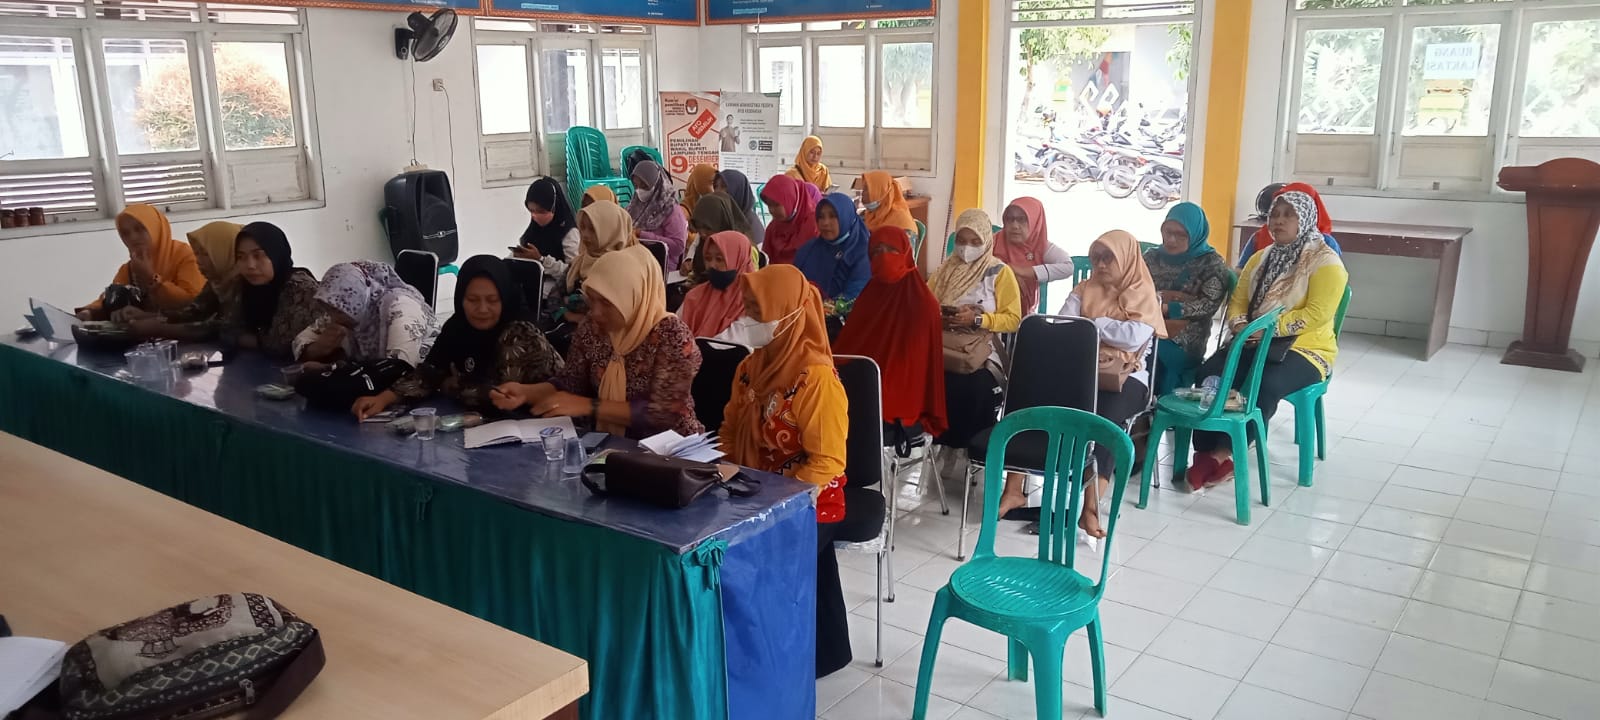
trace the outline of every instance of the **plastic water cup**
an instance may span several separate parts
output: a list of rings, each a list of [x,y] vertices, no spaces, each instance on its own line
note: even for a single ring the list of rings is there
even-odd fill
[[[581,439],[574,437],[565,439],[565,455],[562,467],[564,475],[569,476],[580,475],[587,460]]]
[[[430,440],[434,438],[437,425],[437,412],[435,408],[416,408],[409,413],[412,419],[415,437],[420,440]]]
[[[553,463],[563,461],[566,455],[566,441],[561,430],[557,428],[547,428],[541,431],[540,438],[544,453],[547,460]]]

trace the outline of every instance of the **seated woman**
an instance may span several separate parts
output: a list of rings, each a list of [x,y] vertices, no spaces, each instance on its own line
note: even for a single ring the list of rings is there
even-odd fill
[[[1181,375],[1198,367],[1204,357],[1214,315],[1225,300],[1233,275],[1223,258],[1208,244],[1209,224],[1202,209],[1193,203],[1183,202],[1171,207],[1161,227],[1163,246],[1146,251],[1143,258],[1160,295],[1167,338],[1158,341],[1155,386],[1156,395],[1170,394],[1177,386]]]
[[[1036,313],[1040,304],[1041,287],[1050,282],[1074,277],[1075,267],[1069,252],[1049,242],[1045,211],[1042,203],[1034,197],[1022,197],[1012,202],[1003,212],[1001,232],[994,241],[994,255],[1011,267],[1019,285],[1024,316]]]
[[[363,363],[392,358],[416,366],[423,360],[437,332],[434,311],[419,292],[403,280],[390,265],[372,261],[358,261],[334,265],[323,277],[316,298],[322,309],[323,316],[295,339],[295,356],[302,361],[329,362],[345,359]]]
[[[947,430],[936,438],[937,444],[965,451],[975,435],[996,425],[1003,402],[1004,373],[1001,356],[991,334],[1017,332],[1022,319],[1019,289],[1011,268],[993,255],[994,228],[989,216],[983,210],[969,209],[956,218],[955,255],[946,258],[929,280],[930,289],[941,306]],[[1002,499],[1002,515],[1009,510]]]
[[[1343,253],[1332,232],[1332,220],[1317,190],[1312,185],[1297,182],[1287,184],[1277,184],[1277,190],[1266,197],[1266,190],[1274,186],[1268,186],[1257,198],[1257,210],[1262,219],[1268,215],[1276,198],[1288,192],[1299,192],[1307,195],[1312,199],[1317,212],[1317,228],[1324,241],[1335,254]],[[1271,246],[1274,240],[1265,222],[1252,236],[1251,240],[1243,247],[1237,266],[1241,270],[1254,254]]]
[[[594,264],[583,287],[590,312],[574,333],[564,366],[549,382],[534,384],[511,382],[501,385],[492,396],[497,408],[510,411],[527,404],[535,415],[543,417],[565,416],[588,420],[594,429],[639,440],[669,429],[687,435],[704,431],[695,414],[691,386],[702,359],[687,324],[665,310],[665,288],[658,263],[645,247],[633,246],[601,256]]]
[[[637,234],[628,213],[614,203],[607,201],[599,201],[584,208],[578,213],[577,226],[580,236],[581,251],[568,266],[564,285],[567,296],[554,313],[557,319],[572,323],[580,322],[586,309],[580,290],[590,271],[598,259],[611,252],[638,245]]]
[[[884,171],[870,171],[861,176],[862,189],[861,200],[864,211],[863,216],[868,232],[873,232],[882,227],[889,226],[898,227],[913,235],[918,232],[916,222],[910,213],[906,199],[891,174]]]
[[[1323,240],[1315,199],[1303,192],[1287,191],[1274,200],[1266,225],[1273,239],[1273,245],[1248,261],[1232,294],[1225,316],[1230,333],[1236,333],[1251,321],[1278,308],[1282,310],[1257,392],[1256,405],[1269,423],[1283,397],[1326,378],[1338,354],[1333,324],[1349,278],[1340,258]],[[1199,489],[1233,479],[1232,443],[1224,433],[1194,432],[1193,439],[1195,454],[1186,479],[1190,489]],[[1226,363],[1226,344],[1201,365],[1196,376],[1202,379],[1221,375]],[[1241,353],[1240,367],[1246,367],[1258,346]],[[1234,390],[1245,382],[1247,373],[1236,372]]]
[[[688,235],[687,214],[678,204],[670,177],[655,161],[645,161],[638,164],[631,179],[635,186],[635,193],[627,209],[639,239],[663,242],[666,248],[666,268],[678,268],[686,251]]]
[[[823,151],[822,141],[817,136],[808,136],[803,141],[796,155],[794,164],[786,171],[786,176],[814,187],[821,195],[833,190],[834,184],[827,166],[821,162]]]
[[[712,193],[716,190],[715,185],[718,173],[715,167],[709,164],[697,164],[691,168],[684,184],[684,191],[681,205],[686,218],[691,218],[701,198]]]
[[[1090,278],[1074,288],[1057,314],[1084,317],[1093,321],[1099,333],[1100,389],[1097,394],[1095,413],[1121,426],[1147,407],[1148,370],[1143,362],[1153,338],[1166,336],[1159,299],[1134,237],[1125,231],[1113,230],[1102,235],[1090,245],[1089,256],[1093,270]],[[1099,521],[1098,500],[1109,486],[1114,469],[1110,449],[1098,446],[1094,451],[1094,473],[1083,482],[1085,495],[1078,525],[1089,537],[1102,538],[1106,535]],[[1113,376],[1123,376],[1120,389],[1106,390],[1107,379]],[[1014,501],[1021,493],[1020,483],[1013,489],[1008,481],[1007,496]]]
[[[234,272],[235,242],[242,225],[224,221],[214,221],[188,233],[187,237],[201,273],[206,279],[206,284],[192,302],[178,309],[162,313],[147,312],[136,308],[127,308],[119,313],[135,333],[145,337],[160,337],[191,341],[201,341],[213,338],[220,329],[224,303],[238,303],[237,278]]]
[[[690,221],[690,228],[697,238],[695,245],[683,262],[680,271],[690,285],[697,285],[703,280],[705,272],[704,260],[702,253],[705,243],[701,241],[717,233],[732,232],[747,237],[748,226],[744,215],[730,196],[722,192],[712,192],[700,197]],[[745,252],[753,255],[753,246]]]
[[[135,288],[138,302],[130,303],[132,307],[149,312],[160,312],[176,310],[192,302],[204,287],[205,281],[190,246],[174,241],[168,219],[157,208],[142,204],[128,205],[115,219],[115,227],[128,252],[129,260],[120,266],[111,284]],[[77,317],[86,320],[104,320],[110,318],[112,312],[105,308],[103,296],[76,310]]]
[[[512,249],[513,257],[540,262],[543,269],[544,291],[547,296],[556,290],[570,263],[580,252],[581,238],[575,217],[560,186],[554,179],[543,177],[530,184],[525,197],[525,205],[531,216],[530,222],[520,237],[518,246]]]
[[[603,201],[617,204],[617,198],[614,192],[608,186],[602,185],[590,186],[584,193],[580,205],[580,210],[588,207],[596,202]]]
[[[548,381],[562,365],[562,360],[532,321],[521,309],[525,307],[506,261],[486,254],[472,257],[461,265],[456,285],[454,314],[448,319],[424,361],[385,392],[357,399],[350,410],[362,421],[400,400],[416,403],[440,391],[469,408],[490,407],[490,390],[506,382],[535,383]]]
[[[848,196],[835,192],[825,197],[816,209],[817,236],[801,247],[793,264],[820,290],[832,316],[833,310],[853,301],[865,286],[871,274],[867,251],[868,231],[854,211],[854,204]]]
[[[783,175],[772,176],[763,188],[761,196],[772,219],[767,226],[761,248],[767,255],[771,264],[793,264],[800,247],[817,236],[816,213],[821,197],[814,186]]]
[[[756,209],[757,198],[746,175],[739,171],[730,169],[718,172],[714,186],[715,190],[726,193],[733,199],[738,210],[744,214],[749,231],[747,235],[753,246],[760,247],[763,243],[765,226],[761,221]]]
[[[942,325],[939,304],[916,269],[908,237],[902,229],[887,226],[873,233],[868,241],[872,277],[856,300],[851,316],[833,346],[838,354],[863,355],[874,359],[882,370],[882,410],[887,439],[899,445],[909,440],[909,433],[919,429],[936,436],[947,430],[942,344]]]
[[[704,276],[706,281],[689,290],[677,314],[687,324],[694,337],[716,337],[728,330],[731,325],[743,315],[743,304],[740,278],[755,269],[749,250],[749,240],[738,232],[726,231],[709,235],[703,246]]]
[[[833,545],[834,541],[861,541],[876,537],[882,526],[885,506],[882,494],[870,489],[848,489],[845,474],[849,407],[829,348],[819,294],[793,266],[774,265],[746,276],[743,289],[745,314],[769,330],[750,356],[738,366],[721,433],[728,460],[755,469],[784,475],[811,485],[817,522],[816,675],[821,678],[848,665],[851,659],[847,617]]]
[[[315,299],[320,286],[310,271],[294,266],[290,245],[283,231],[271,223],[253,222],[244,226],[235,239],[234,268],[241,282],[238,303],[224,304],[221,337],[224,346],[259,350],[276,360],[293,359],[295,339],[321,317],[320,305]]]

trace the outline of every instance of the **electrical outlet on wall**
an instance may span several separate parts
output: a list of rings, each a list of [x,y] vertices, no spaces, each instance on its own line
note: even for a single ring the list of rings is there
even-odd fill
[[[434,78],[432,81],[432,90],[436,92],[443,92],[445,89],[445,83],[443,78]]]

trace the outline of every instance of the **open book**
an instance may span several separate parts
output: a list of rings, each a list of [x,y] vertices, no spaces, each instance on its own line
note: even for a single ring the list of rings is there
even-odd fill
[[[547,428],[559,428],[566,439],[578,438],[578,434],[570,417],[556,417],[498,421],[465,430],[464,441],[465,448],[472,449],[502,444],[519,443],[540,443],[540,433]]]
[[[639,441],[640,445],[655,454],[699,462],[713,462],[722,458],[724,454],[720,449],[717,437],[713,434],[695,434],[686,437],[674,431],[669,430]]]

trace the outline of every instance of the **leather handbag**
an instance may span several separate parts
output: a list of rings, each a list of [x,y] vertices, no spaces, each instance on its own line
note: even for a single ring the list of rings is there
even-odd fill
[[[993,352],[993,332],[980,328],[945,329],[942,334],[944,370],[961,375],[970,374],[983,367]]]
[[[713,488],[722,487],[732,496],[747,497],[756,494],[754,483],[738,475],[739,479],[725,480],[717,464],[690,461],[644,452],[619,452],[606,455],[603,463],[592,463],[583,471],[582,482],[595,495],[606,497],[626,497],[669,509],[682,509]]]
[[[1138,356],[1119,350],[1106,348],[1102,345],[1098,354],[1098,373],[1097,386],[1099,390],[1111,392],[1120,392],[1128,377],[1140,368]]]
[[[267,596],[251,593],[229,593],[199,598],[96,632],[70,648],[63,661],[60,682],[60,710],[63,720],[199,720],[238,713],[246,720],[263,720],[277,716],[307,687],[326,663],[318,630]]]

